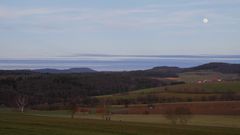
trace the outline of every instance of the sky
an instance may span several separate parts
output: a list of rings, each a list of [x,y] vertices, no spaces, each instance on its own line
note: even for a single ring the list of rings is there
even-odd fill
[[[100,54],[123,55],[236,55],[240,54],[240,0],[145,0],[0,0],[0,58],[37,58],[75,56],[85,54]],[[204,18],[208,18],[208,23],[203,23]]]

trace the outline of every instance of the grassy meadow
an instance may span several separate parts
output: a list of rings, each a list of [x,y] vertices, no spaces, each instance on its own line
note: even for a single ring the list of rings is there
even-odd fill
[[[109,121],[101,120],[99,116],[93,116],[99,118],[97,119],[92,116],[87,115],[82,115],[78,118],[72,119],[68,116],[68,111],[27,111],[26,113],[22,113],[11,111],[12,110],[1,109],[0,114],[0,134],[3,135],[56,135],[171,135],[175,134],[182,135],[237,135],[240,133],[240,128],[239,123],[240,117],[228,116],[195,116],[189,124],[190,125],[176,125],[168,124],[166,120],[161,116],[154,115],[144,116],[131,115],[125,116],[121,115],[117,116],[113,116],[113,121]],[[199,125],[192,123],[198,123],[202,123]],[[88,118],[92,117],[92,119]]]
[[[228,127],[231,127],[240,128],[240,114],[239,116],[229,115],[192,115],[190,121],[189,119],[188,125],[205,126]],[[166,119],[164,115],[156,114],[151,114],[147,115],[139,114],[140,115],[130,114],[126,115],[122,114],[115,114],[111,116],[111,120],[114,121],[135,122],[143,123],[162,124],[171,124],[171,122],[167,119]],[[62,110],[48,111],[44,111],[28,110],[23,114],[25,115],[34,116],[38,116],[58,118],[71,118],[71,111],[69,110]],[[77,113],[75,116],[76,119],[88,119],[103,120],[103,119],[102,115],[96,114]],[[19,114],[18,112],[13,113],[13,110],[9,109],[1,109],[0,113],[4,113]]]
[[[145,98],[150,95],[161,98],[172,98],[172,97],[180,99],[182,102],[186,102],[190,99],[194,101],[201,101],[203,97],[208,98],[214,96],[219,98],[220,97],[227,92],[231,92],[236,94],[240,94],[240,81],[228,81],[224,82],[217,82],[201,84],[193,83],[189,83],[177,85],[159,87],[155,88],[144,89],[133,91],[127,93],[123,93],[115,94],[111,95],[97,96],[98,99],[110,99],[114,101],[115,100],[125,100],[123,99],[135,100],[138,98]]]
[[[228,74],[218,73],[220,72],[208,71],[204,70],[202,71],[198,71],[190,72],[180,73],[179,76],[179,80],[181,80],[188,83],[194,83],[200,80],[206,80],[220,78],[223,80],[232,80],[239,79],[239,76],[236,74]]]
[[[0,107],[0,135],[240,135],[240,115],[224,115],[220,114],[216,115],[205,115],[193,114],[186,125],[180,124],[175,125],[168,119],[164,115],[151,113],[147,114],[113,114],[111,117],[111,121],[104,120],[102,115],[98,114],[90,114],[77,112],[73,120],[71,117],[71,110],[60,110],[48,111],[30,110],[26,109],[24,113],[17,112],[16,109]],[[190,82],[190,78],[195,78],[195,81],[216,76],[225,77],[230,79],[235,77],[230,75],[226,76],[220,76],[223,74],[215,74],[213,73],[209,74],[190,73],[186,74],[181,74],[180,78],[187,82],[186,84],[159,87],[155,88],[144,89],[133,91],[126,93],[121,93],[110,95],[97,96],[98,99],[102,100],[109,99],[113,100],[130,99],[135,101],[139,98],[146,97],[153,95],[159,98],[172,99],[173,97],[185,104],[190,104],[194,106],[200,104],[200,106],[205,104],[208,106],[219,106],[215,110],[220,109],[225,108],[228,103],[238,105],[238,101],[202,101],[204,97],[209,97],[214,96],[219,99],[224,93],[229,92],[236,94],[240,94],[240,81],[228,81],[199,84]],[[137,109],[146,107],[148,103],[139,103],[135,104],[129,104],[129,108]],[[174,105],[180,102],[171,102],[166,99],[166,103],[153,103],[157,107],[169,104]],[[115,104],[111,104],[111,109],[126,109],[124,104],[119,105]],[[239,109],[236,105],[231,108]],[[210,108],[204,108],[204,110],[208,110]],[[188,101],[190,97],[192,101]]]

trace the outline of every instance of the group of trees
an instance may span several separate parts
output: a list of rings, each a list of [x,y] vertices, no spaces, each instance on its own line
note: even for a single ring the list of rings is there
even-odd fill
[[[32,106],[44,104],[48,104],[61,103],[64,105],[69,105],[73,99],[82,103],[92,105],[99,101],[94,98],[89,98],[93,96],[112,94],[131,91],[132,90],[154,87],[166,85],[169,83],[162,81],[146,76],[142,75],[136,75],[132,73],[124,72],[118,72],[110,73],[95,73],[73,74],[36,74],[26,73],[22,74],[18,73],[11,74],[6,73],[0,75],[0,104],[8,106],[25,106],[27,101],[28,106]],[[22,102],[24,98],[24,103]]]
[[[168,119],[171,123],[175,125],[176,124],[187,124],[190,119],[191,119],[192,115],[191,110],[189,108],[185,107],[178,107],[174,108],[170,108],[166,110],[164,115],[166,119]]]
[[[126,107],[130,104],[143,104],[162,103],[168,103],[183,102],[187,102],[206,101],[229,101],[240,100],[240,96],[238,93],[230,92],[224,92],[220,93],[216,93],[216,95],[210,94],[202,94],[202,96],[190,97],[192,96],[187,97],[183,96],[166,95],[159,93],[161,94],[149,94],[141,95],[134,97],[126,98],[108,97],[109,102],[111,102],[111,104],[121,105],[125,105]],[[127,96],[128,96],[127,92],[126,94],[122,94],[122,97]]]

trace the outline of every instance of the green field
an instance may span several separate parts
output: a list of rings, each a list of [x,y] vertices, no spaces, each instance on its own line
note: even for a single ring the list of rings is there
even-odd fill
[[[240,116],[222,115],[192,115],[191,119],[189,120],[188,125],[207,126],[230,127],[233,127],[240,128]],[[112,115],[111,120],[116,121],[134,122],[160,124],[170,124],[171,122],[162,115],[157,115],[153,114],[149,115],[126,115],[114,114],[116,115]],[[71,118],[71,111],[67,110],[46,111],[40,111],[28,110],[24,113],[25,115],[36,116],[54,117],[61,118]],[[102,115],[88,114],[77,113],[74,118],[81,119],[90,119],[103,120],[103,119]],[[12,110],[0,109],[0,112],[4,113],[8,113]]]
[[[44,112],[32,111],[25,113],[13,112],[9,110],[0,110],[0,134],[3,135],[238,135],[240,132],[240,127],[225,127],[222,125],[214,125],[217,127],[209,126],[177,125],[165,124],[150,122],[154,118],[159,117],[159,119],[154,119],[156,120],[162,121],[160,120],[167,121],[158,116],[144,117],[150,120],[147,122],[138,121],[132,122],[126,121],[118,115],[116,121],[108,121],[92,119],[92,120],[81,118],[72,119],[65,117],[60,117],[59,114],[66,115],[67,117],[67,111],[63,111],[57,112],[56,111],[50,112]],[[199,118],[206,122],[215,120],[223,118],[221,122],[231,122],[229,118],[225,118],[225,119],[221,116],[215,118],[210,116],[209,118]],[[131,120],[142,118],[144,118],[143,116],[128,116],[127,119]],[[49,116],[40,116],[41,113]],[[52,115],[56,113],[58,114],[56,116]],[[233,122],[232,125],[237,124]],[[119,119],[123,119],[121,122]],[[235,117],[238,119],[240,117]],[[233,120],[233,118],[230,119]]]
[[[113,101],[126,99],[131,100],[135,100],[138,98],[145,98],[150,95],[152,95],[159,98],[166,98],[164,99],[173,98],[177,98],[181,100],[181,102],[186,102],[190,99],[193,101],[201,101],[203,97],[207,99],[210,97],[214,96],[218,98],[220,98],[223,94],[227,92],[231,92],[236,94],[240,94],[240,81],[228,81],[224,82],[219,82],[200,84],[194,83],[190,83],[177,85],[160,87],[154,88],[144,89],[133,91],[126,93],[122,93],[110,95],[98,96],[97,98],[101,100],[102,99],[109,99],[113,100]]]
[[[141,115],[111,115],[111,121],[104,121],[102,115],[76,113],[75,119],[71,119],[71,111],[67,110],[43,111],[31,110],[27,110],[23,113],[17,112],[16,110],[8,108],[0,108],[0,135],[240,135],[240,115],[236,116],[226,115],[192,115],[187,125],[174,125],[162,115],[149,114],[147,115],[139,114]],[[145,97],[149,95],[153,95],[162,98],[169,98],[173,97],[181,99],[181,103],[185,101],[192,104],[198,102],[189,102],[187,101],[190,97],[193,101],[200,101],[204,97],[215,96],[219,97],[226,92],[232,92],[236,94],[240,94],[240,81],[227,81],[225,82],[210,83],[202,84],[190,83],[178,85],[146,89],[138,90],[126,93],[122,93],[111,95],[98,96],[97,99],[111,99],[115,100],[122,99],[136,99],[140,97]],[[112,105],[110,109],[120,108],[124,108],[124,105]],[[130,104],[129,107],[134,106],[145,106],[148,104]],[[187,81],[189,76],[192,77],[192,73],[184,76]],[[201,79],[207,76],[205,73]]]
[[[206,92],[214,92],[218,93],[225,92],[240,92],[240,81],[228,81],[226,82],[221,82],[209,83],[201,84],[191,83],[183,84],[179,85],[169,86],[154,88],[140,90],[129,92],[129,94],[146,94],[150,93],[153,94],[161,92],[184,92],[184,90],[204,90]]]
[[[239,79],[239,76],[236,74],[225,74],[217,72],[209,71],[203,70],[205,71],[200,71],[190,72],[180,73],[179,75],[179,79],[185,82],[190,83],[194,83],[200,80],[209,80],[218,78],[224,80],[232,80]]]
[[[236,116],[212,115],[193,115],[191,119],[189,120],[188,125],[202,126],[206,126],[225,127],[233,127],[240,128],[240,116]],[[150,114],[152,115],[112,115],[111,119],[114,121],[118,121],[135,122],[147,123],[164,124],[171,124],[171,122],[162,115],[156,115]],[[78,115],[78,118],[93,119],[97,119],[102,120],[102,116],[98,115]]]

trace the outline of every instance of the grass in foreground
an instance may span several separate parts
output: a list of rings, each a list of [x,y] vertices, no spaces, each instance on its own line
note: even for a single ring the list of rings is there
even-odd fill
[[[0,134],[3,135],[238,135],[240,132],[240,128],[215,127],[199,126],[189,126],[185,125],[179,126],[175,126],[163,124],[140,123],[109,121],[94,120],[80,119],[74,119],[58,117],[35,116],[27,114],[14,112],[0,112]]]
[[[231,127],[240,128],[240,116],[221,115],[192,115],[190,121],[189,119],[188,125],[203,126],[226,127]],[[112,115],[111,119],[114,121],[134,122],[146,123],[159,124],[170,124],[171,122],[162,115],[157,115],[153,114],[149,115],[134,115],[130,114],[132,115]],[[102,120],[102,116],[98,115],[83,115],[79,116],[79,114],[77,117],[89,119],[95,119]]]
[[[188,125],[203,126],[227,127],[231,127],[240,128],[240,115],[192,115],[190,121],[189,119]],[[110,118],[114,121],[135,122],[143,123],[160,124],[170,124],[170,121],[160,114],[150,114],[146,115],[142,114],[130,114],[126,115],[122,114],[115,114]],[[62,118],[71,118],[71,111],[69,110],[63,110],[49,111],[45,111],[27,110],[24,115],[39,116],[55,117]],[[75,113],[75,118],[92,119],[99,120],[103,120],[103,119],[102,115],[96,114],[89,114],[77,113],[76,115]],[[0,112],[4,112],[6,113],[12,110],[8,109],[0,109]]]

